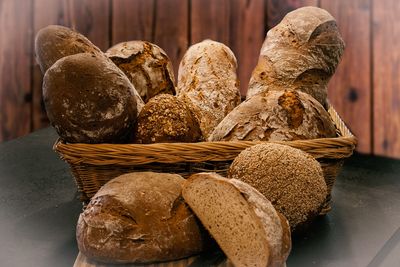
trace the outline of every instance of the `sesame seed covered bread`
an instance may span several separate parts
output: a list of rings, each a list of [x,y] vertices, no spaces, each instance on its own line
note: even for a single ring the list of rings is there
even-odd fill
[[[231,165],[229,172],[229,178],[237,179],[247,183],[254,187],[268,199],[269,199],[276,209],[288,219],[292,231],[296,230],[297,227],[308,222],[317,215],[318,215],[327,196],[327,187],[325,182],[320,164],[310,155],[300,150],[284,145],[270,143],[256,145],[246,149],[237,156]]]
[[[175,94],[175,80],[171,61],[165,52],[158,46],[149,42],[143,41],[130,41],[117,44],[107,50],[105,54],[123,71],[132,83],[145,103],[148,103],[149,99],[159,94]]]
[[[214,238],[230,260],[236,266],[266,266],[273,267],[283,266],[290,251],[291,243],[289,226],[286,220],[280,216],[269,201],[262,195],[249,185],[234,179],[230,180],[222,177],[214,173],[201,173],[192,175],[185,183],[182,190],[182,194],[185,200],[205,227]]]

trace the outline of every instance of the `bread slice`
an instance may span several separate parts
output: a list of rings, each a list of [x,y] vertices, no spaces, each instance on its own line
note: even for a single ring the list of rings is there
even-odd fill
[[[187,203],[235,266],[283,266],[290,251],[290,231],[286,220],[282,220],[269,201],[256,190],[247,184],[234,179],[229,180],[220,176],[215,173],[200,173],[191,176],[184,184],[182,194]]]

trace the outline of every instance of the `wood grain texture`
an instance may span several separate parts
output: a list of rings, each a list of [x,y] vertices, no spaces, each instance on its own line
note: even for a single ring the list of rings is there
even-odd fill
[[[158,45],[165,50],[165,51],[170,58],[173,64],[175,77],[177,77],[177,72],[180,61],[187,49],[189,44],[188,35],[189,37],[189,12],[188,14],[189,6],[189,0],[157,0],[156,3],[155,22],[154,43]]]
[[[269,29],[277,25],[288,12],[292,11],[297,8],[305,6],[317,6],[319,5],[318,0],[266,0],[267,8],[266,6],[267,14],[267,23],[268,29]]]
[[[191,44],[197,43],[202,41],[205,39],[211,39],[215,41],[221,42],[229,46],[230,32],[230,7],[232,1],[226,0],[192,0],[190,12],[191,12]]]
[[[252,71],[256,65],[258,60],[259,52],[266,34],[266,30],[264,22],[264,0],[232,0],[231,3],[230,30],[230,46],[237,58],[238,62],[238,77],[240,81],[240,88],[242,96],[246,95],[247,90]]]
[[[137,40],[144,40],[153,42],[154,34],[154,9],[155,0],[112,0],[112,37],[111,44],[113,45],[124,41]]]
[[[27,134],[31,131],[31,113],[32,97],[30,84],[31,80],[32,29],[31,25],[32,17],[32,2],[25,0],[2,0],[0,3],[0,141],[9,140]]]
[[[384,1],[374,0],[372,8],[373,12],[373,63],[373,101],[374,105],[373,116],[373,133],[374,143],[373,150],[374,154],[400,158],[400,74],[400,23],[398,17],[400,13],[400,3],[396,0],[388,0]]]
[[[328,89],[328,97],[330,101],[342,118],[358,139],[357,151],[364,153],[371,153],[371,107],[370,50],[370,0],[354,0],[350,1],[332,0],[321,0],[321,7],[325,9],[335,17],[341,34],[346,44],[345,52],[336,72],[330,82]]]

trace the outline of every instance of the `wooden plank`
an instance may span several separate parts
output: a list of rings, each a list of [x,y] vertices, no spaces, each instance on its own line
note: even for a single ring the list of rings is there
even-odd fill
[[[120,42],[132,40],[144,40],[153,42],[154,30],[154,0],[112,0],[112,44],[116,44]]]
[[[191,0],[191,44],[199,42],[205,39],[210,39],[221,42],[229,46],[230,26],[229,28],[230,18],[230,8],[231,4],[229,0]]]
[[[0,141],[9,140],[29,133],[31,128],[31,109],[32,103],[31,84],[31,78],[32,30],[32,2],[24,0],[2,0],[0,3]]]
[[[230,40],[230,46],[237,58],[238,64],[238,76],[240,83],[241,95],[246,95],[249,81],[253,70],[257,63],[260,49],[266,34],[266,30],[264,22],[264,0],[233,0],[231,6]]]
[[[400,3],[396,0],[391,0],[383,1],[373,0],[372,12],[373,16],[373,36],[372,40],[373,44],[373,108],[374,112],[373,121],[373,151],[376,155],[380,155],[400,158],[400,140],[399,136],[400,130],[400,77],[399,73],[400,67],[400,23],[398,19],[400,12]],[[366,67],[360,64],[359,67]]]
[[[339,29],[346,44],[345,52],[336,72],[329,84],[328,91],[328,97],[330,101],[351,130],[358,138],[358,142],[357,151],[364,153],[371,153],[371,106],[370,51],[370,0],[354,0],[350,1],[332,0],[321,0],[321,7],[327,10],[336,18]]]
[[[189,34],[189,16],[188,12],[189,8],[189,0],[158,0],[156,3],[154,42],[166,51],[172,62],[174,69],[175,77],[177,77],[177,72],[180,61],[187,49],[189,42],[188,38]]]
[[[267,8],[266,6],[267,14],[267,22],[268,30],[278,24],[287,13],[297,8],[305,6],[318,6],[318,0],[266,0]]]

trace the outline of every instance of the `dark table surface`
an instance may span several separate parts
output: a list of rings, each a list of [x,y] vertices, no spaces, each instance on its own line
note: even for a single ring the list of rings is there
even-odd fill
[[[78,200],[75,185],[66,163],[60,160],[52,148],[56,135],[52,129],[48,128],[9,142],[0,144],[0,266],[72,266],[78,252],[75,240],[75,225],[82,206]],[[336,182],[333,193],[333,210],[326,216],[318,219],[306,234],[294,238],[292,252],[288,261],[288,267],[304,266],[366,266],[370,267],[385,266],[400,266],[400,161],[378,157],[355,155],[346,162]]]

